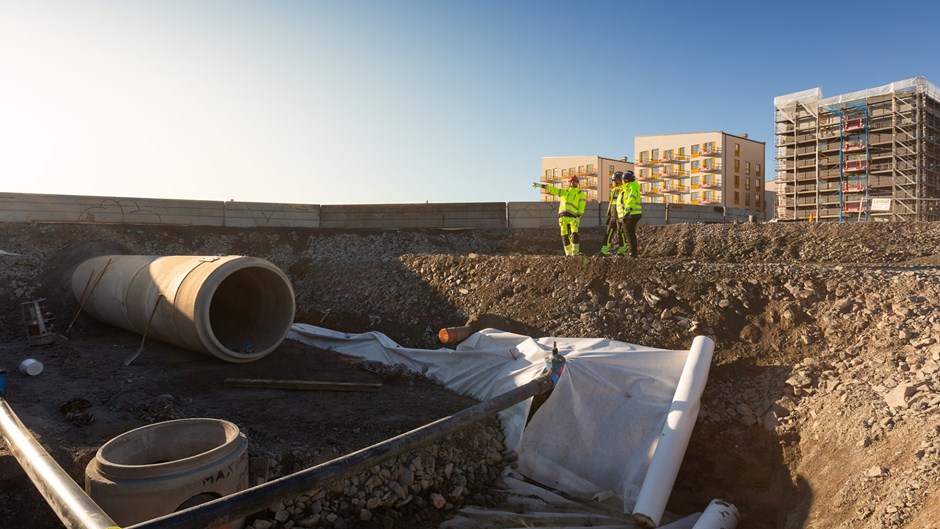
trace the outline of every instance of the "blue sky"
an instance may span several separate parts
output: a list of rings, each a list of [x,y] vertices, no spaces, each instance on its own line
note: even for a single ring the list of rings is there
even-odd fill
[[[0,192],[40,193],[323,204],[501,201],[536,200],[530,183],[539,177],[541,156],[586,155],[633,158],[634,135],[720,130],[767,142],[767,167],[773,168],[773,97],[820,86],[825,98],[921,75],[940,86],[940,55],[936,31],[926,27],[940,18],[935,2],[771,2],[455,1],[267,1],[212,0],[110,1],[0,0]]]

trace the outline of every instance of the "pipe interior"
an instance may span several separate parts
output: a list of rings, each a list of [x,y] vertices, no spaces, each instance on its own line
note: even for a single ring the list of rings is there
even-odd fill
[[[218,286],[211,299],[209,311],[209,322],[212,334],[223,347],[235,353],[248,354],[264,351],[276,345],[282,340],[293,321],[293,297],[289,286],[279,274],[266,268],[251,267],[238,270],[227,276]]]
[[[208,452],[225,444],[235,438],[238,430],[232,425],[218,421],[188,421],[163,423],[129,432],[114,439],[101,448],[101,457],[105,462],[116,465],[133,466],[151,465],[181,460]]]

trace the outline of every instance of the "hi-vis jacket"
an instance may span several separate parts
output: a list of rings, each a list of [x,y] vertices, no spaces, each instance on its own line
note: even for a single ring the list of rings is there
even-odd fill
[[[642,213],[641,198],[641,192],[639,183],[634,181],[623,184],[621,192],[617,198],[617,209],[619,218],[623,218],[628,215],[638,215]]]
[[[608,206],[607,215],[608,219],[614,214],[616,214],[617,208],[616,204],[618,203],[620,193],[622,189],[622,184],[611,188],[611,197]]]
[[[547,192],[560,198],[558,212],[558,216],[575,217],[580,217],[584,213],[586,205],[586,195],[584,191],[576,188],[561,189],[548,184],[545,188]]]

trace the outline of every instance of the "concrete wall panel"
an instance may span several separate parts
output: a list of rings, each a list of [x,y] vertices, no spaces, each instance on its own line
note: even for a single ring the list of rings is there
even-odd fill
[[[458,228],[497,229],[557,228],[557,203],[543,202],[516,202],[353,205],[319,205],[199,201],[55,195],[0,193],[0,222],[68,222],[218,226],[247,228],[260,227],[357,229]],[[763,220],[763,215],[752,210],[695,205],[673,204],[668,205],[645,203],[641,224],[654,225],[683,223]],[[598,228],[606,223],[607,202],[588,202],[581,223],[582,228]]]
[[[320,205],[262,203],[240,202],[224,202],[224,225],[230,227],[282,227],[315,228],[319,227],[320,217]]]

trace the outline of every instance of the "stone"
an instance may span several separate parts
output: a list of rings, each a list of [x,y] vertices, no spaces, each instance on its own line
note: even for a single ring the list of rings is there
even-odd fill
[[[255,520],[252,524],[255,529],[269,529],[274,525],[270,521],[264,520],[258,519],[260,520]]]
[[[886,469],[883,467],[877,465],[870,468],[866,471],[866,477],[881,477],[886,475]]]
[[[367,500],[365,508],[368,509],[375,509],[380,506],[382,502],[381,498],[377,497],[372,497]]]
[[[913,386],[905,384],[900,384],[885,395],[884,394],[884,399],[887,405],[892,408],[907,408],[908,406],[907,398],[913,395],[916,390]]]
[[[314,527],[320,523],[321,517],[320,515],[315,515],[306,517],[298,521],[297,524],[298,526],[306,528]]]
[[[274,517],[278,522],[282,523],[286,521],[290,518],[290,514],[287,510],[284,509],[276,511]]]
[[[441,495],[437,493],[432,493],[430,496],[431,504],[437,509],[443,509],[447,502],[445,498]]]
[[[373,517],[373,513],[368,509],[361,509],[359,515],[359,519],[363,521],[368,521],[372,519]]]
[[[744,416],[755,415],[751,407],[743,403],[738,403],[735,408],[736,411],[739,415]]]

